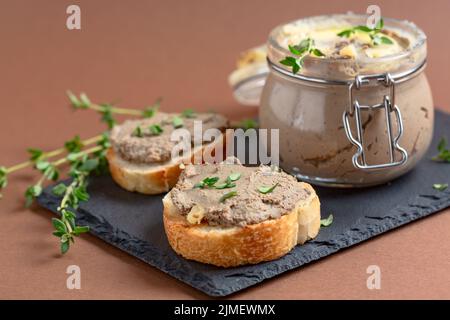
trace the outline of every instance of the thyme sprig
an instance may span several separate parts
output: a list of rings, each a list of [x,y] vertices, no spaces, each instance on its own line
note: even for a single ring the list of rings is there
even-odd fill
[[[315,41],[311,38],[307,38],[303,40],[297,45],[289,45],[288,47],[290,52],[297,57],[287,56],[283,59],[279,61],[282,64],[292,68],[292,73],[297,74],[301,69],[303,67],[304,59],[309,55],[320,57],[325,56],[319,49],[315,47]]]
[[[60,183],[52,188],[52,192],[62,199],[58,208],[61,217],[52,219],[54,230],[53,234],[60,239],[60,249],[62,254],[66,253],[79,235],[89,231],[89,226],[80,226],[76,224],[76,210],[81,203],[89,200],[89,195],[87,189],[89,176],[94,173],[103,173],[107,168],[106,152],[110,147],[109,131],[102,134],[82,141],[79,136],[65,142],[64,147],[48,152],[35,148],[28,148],[29,160],[10,167],[0,166],[0,190],[6,188],[8,184],[8,175],[19,170],[32,166],[42,174],[39,180],[34,184],[27,188],[25,194],[27,206],[31,205],[35,198],[42,194],[45,180],[57,180],[61,172],[60,166],[69,162],[70,166],[68,174],[72,179],[68,185]],[[107,124],[109,130],[116,124],[113,114],[137,116],[146,118],[153,117],[158,110],[161,99],[157,100],[153,105],[142,110],[119,108],[111,104],[97,104],[92,102],[84,92],[77,96],[69,91],[67,92],[71,105],[76,109],[89,109],[100,112],[102,121]],[[158,124],[148,129],[153,134],[161,134],[162,129]],[[185,118],[193,118],[197,115],[191,110],[187,110],[181,116]],[[210,181],[206,181],[204,186],[213,185],[217,182],[214,178]],[[65,154],[62,158],[52,161],[48,159]],[[95,143],[95,147],[85,148]],[[177,121],[173,125],[178,126]]]
[[[90,157],[86,154],[83,155],[71,161],[70,175],[73,180],[67,187],[63,184],[59,184],[53,188],[53,192],[57,195],[63,195],[60,205],[57,210],[60,214],[60,218],[54,218],[51,220],[55,230],[52,234],[59,238],[60,238],[60,249],[62,254],[66,253],[70,248],[70,244],[75,242],[74,237],[78,236],[82,233],[89,232],[89,226],[78,226],[76,223],[76,215],[75,211],[78,207],[80,203],[89,200],[89,195],[87,191],[87,179],[91,172],[95,171],[99,167],[100,163],[99,156]],[[103,148],[103,146],[99,146],[99,150]]]
[[[109,103],[97,104],[91,102],[91,101],[85,93],[81,93],[78,97],[70,91],[67,91],[67,95],[69,99],[72,106],[76,109],[89,109],[94,110],[98,112],[102,115],[102,121],[106,123],[110,129],[115,125],[115,121],[113,115],[114,114],[137,116],[146,118],[150,118],[154,116],[158,110],[160,106],[162,99],[158,98],[153,105],[147,107],[143,110],[136,109],[122,108],[113,105]]]
[[[372,41],[372,45],[376,46],[382,44],[386,44],[390,45],[394,43],[390,38],[381,34],[381,32],[384,26],[384,22],[382,17],[373,28],[363,25],[359,25],[342,31],[337,34],[340,37],[350,38],[354,34],[359,31],[360,32],[367,33]]]
[[[65,142],[64,147],[48,152],[35,148],[28,148],[29,160],[10,167],[0,166],[0,190],[6,188],[8,184],[8,175],[19,170],[32,166],[42,174],[39,180],[34,184],[27,188],[25,195],[27,206],[31,205],[35,198],[42,195],[45,180],[57,180],[60,175],[60,166],[67,163],[71,164],[68,174],[72,179],[71,183],[67,186],[61,183],[52,189],[54,194],[62,197],[58,210],[60,217],[52,219],[52,223],[56,231],[52,233],[60,239],[60,248],[62,253],[67,253],[75,237],[89,230],[88,226],[77,226],[76,221],[76,216],[75,212],[81,202],[89,200],[89,196],[87,192],[88,178],[92,173],[101,173],[107,171],[107,164],[106,153],[110,146],[109,131],[102,134],[82,141],[79,136]],[[83,93],[77,96],[68,91],[68,96],[72,106],[78,109],[91,109],[99,112],[102,116],[102,120],[111,129],[116,122],[112,114],[122,114],[146,117],[152,117],[159,108],[160,98],[151,106],[141,110],[118,108],[110,104],[96,104],[91,102],[87,95]],[[50,161],[49,159],[63,154],[67,154],[59,159]],[[85,148],[95,143],[95,147]]]

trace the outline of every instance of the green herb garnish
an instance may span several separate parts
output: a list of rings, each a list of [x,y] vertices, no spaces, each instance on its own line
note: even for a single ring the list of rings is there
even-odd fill
[[[41,195],[43,189],[41,185],[38,184],[28,187],[25,193],[25,197],[26,201],[25,203],[25,207],[30,207],[36,197],[40,196],[40,193]]]
[[[65,142],[64,146],[66,150],[70,153],[75,152],[80,152],[84,145],[79,136],[77,134],[74,138],[66,142]]]
[[[143,137],[143,132],[141,127],[139,126],[137,126],[134,130],[132,134],[132,136],[139,137],[139,138]]]
[[[293,45],[288,46],[291,53],[298,57],[297,58],[289,56],[285,57],[284,59],[279,61],[282,64],[287,66],[292,67],[292,73],[297,74],[303,66],[303,62],[305,57],[309,55],[313,55],[319,57],[325,56],[319,49],[315,48],[315,44],[313,39],[308,38],[303,40],[297,45],[291,46]]]
[[[343,30],[337,34],[338,36],[348,38],[352,35],[356,33],[358,31],[363,32],[369,34],[370,37],[373,45],[388,44],[388,45],[393,44],[393,41],[388,37],[380,34],[384,26],[384,22],[381,18],[377,23],[374,28],[372,28],[362,25],[356,26],[352,28]]]
[[[320,222],[321,227],[326,227],[330,226],[333,222],[334,217],[333,216],[331,213],[326,219],[321,219]]]
[[[30,160],[34,162],[35,162],[41,158],[43,156],[44,152],[42,150],[35,148],[28,148],[27,150],[30,155]]]
[[[188,109],[184,110],[181,114],[182,117],[187,118],[195,118],[196,116],[196,114],[194,110],[192,109]]]
[[[230,192],[229,192],[221,196],[221,199],[220,197],[219,202],[223,203],[226,200],[235,196],[237,196],[237,191],[232,191]]]
[[[244,119],[240,121],[237,126],[239,128],[241,128],[246,131],[246,130],[251,129],[256,129],[258,128],[258,124],[256,120],[252,119]]]
[[[215,186],[216,189],[219,189],[232,188],[236,186],[236,184],[232,182],[240,179],[241,175],[240,173],[231,173],[226,179],[226,181],[220,184]]]
[[[194,188],[199,188],[212,187],[216,184],[219,179],[219,177],[207,177],[203,179],[203,180],[198,183],[194,185]]]
[[[229,179],[231,181],[236,181],[240,179],[241,175],[241,173],[232,173],[227,177],[227,181]]]
[[[163,131],[163,130],[160,125],[156,124],[149,126],[150,133],[153,135],[160,135]]]
[[[433,187],[435,190],[442,191],[446,190],[448,188],[448,184],[433,184]]]
[[[61,217],[52,219],[54,230],[53,234],[59,238],[60,249],[63,254],[68,251],[75,237],[89,230],[88,226],[79,226],[75,224],[76,215],[75,211],[81,202],[90,200],[87,190],[87,180],[90,175],[96,173],[104,173],[108,166],[106,154],[110,147],[109,132],[81,141],[78,135],[64,143],[64,147],[47,152],[36,148],[27,149],[30,155],[28,160],[8,167],[0,166],[0,191],[8,186],[8,175],[25,168],[32,166],[42,174],[37,182],[26,189],[25,196],[27,206],[31,205],[35,198],[40,196],[44,188],[44,181],[49,180],[56,180],[60,174],[58,168],[63,164],[70,163],[68,174],[72,179],[70,185],[59,184],[52,188],[52,192],[61,199],[58,209]],[[99,112],[102,116],[102,121],[106,123],[110,129],[117,123],[112,115],[117,114],[145,117],[153,116],[159,105],[159,100],[150,108],[143,110],[119,108],[110,104],[97,104],[92,102],[84,92],[78,96],[69,91],[67,93],[71,105],[76,109],[89,109]],[[64,153],[68,154],[54,161],[48,161],[50,158],[63,155]],[[155,133],[163,132],[159,126],[155,126]],[[85,149],[84,147],[92,144],[97,145]]]
[[[222,184],[215,185],[216,190],[217,189],[221,189],[232,188],[236,186],[236,184],[231,182],[225,181],[227,182],[220,183]]]
[[[183,119],[180,117],[179,116],[175,116],[174,118],[173,116],[172,123],[174,128],[179,128],[183,127],[184,123]]]
[[[8,172],[6,167],[0,166],[0,190],[6,188],[6,187],[8,183],[7,176]],[[0,192],[0,194],[0,199],[2,196]]]
[[[447,148],[447,142],[445,138],[443,136],[439,142],[437,148],[439,153],[435,156],[432,159],[432,160],[437,161],[449,162],[450,164],[450,150],[448,149]]]
[[[67,91],[67,94],[70,101],[72,105],[75,109],[87,109],[90,107],[91,103],[89,99],[85,93],[81,93],[78,97],[71,92],[72,91]]]
[[[59,183],[59,184],[53,187],[52,190],[53,194],[59,197],[63,196],[65,193],[67,189],[67,186],[65,184],[61,183]]]
[[[258,191],[263,194],[267,194],[272,192],[278,185],[278,183],[275,184],[275,185],[268,187],[270,186],[262,186],[258,188]]]
[[[47,179],[55,181],[57,180],[59,176],[59,172],[55,165],[47,161],[43,160],[38,160],[35,166]]]
[[[150,118],[154,116],[158,110],[160,106],[162,99],[163,98],[158,98],[154,103],[153,105],[145,108],[142,112],[142,116],[145,118]]]
[[[107,124],[108,128],[108,129],[112,129],[116,123],[116,122],[113,116],[113,106],[109,104],[102,104],[99,106],[103,109],[99,111],[102,115],[101,120]]]

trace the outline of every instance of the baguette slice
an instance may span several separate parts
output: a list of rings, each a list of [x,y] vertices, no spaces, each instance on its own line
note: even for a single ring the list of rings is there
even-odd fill
[[[231,227],[211,226],[206,223],[192,224],[187,221],[186,217],[180,214],[177,207],[173,203],[169,192],[163,199],[164,210],[163,217],[165,231],[171,246],[175,252],[188,259],[223,267],[230,267],[248,264],[254,264],[279,258],[286,254],[298,244],[301,244],[317,236],[320,228],[320,202],[314,190],[309,184],[297,182],[310,191],[310,196],[303,201],[297,203],[295,209],[277,219],[271,219],[255,224],[248,225],[244,227]]]
[[[208,144],[203,145],[196,148],[188,155],[159,164],[135,164],[124,159],[111,148],[107,151],[107,158],[111,175],[114,181],[123,188],[131,192],[135,191],[140,193],[152,195],[164,193],[168,191],[175,185],[182,170],[182,164],[191,163],[195,157],[205,154],[214,154],[214,147],[224,148],[217,144],[225,145],[225,134],[222,134],[221,137]]]

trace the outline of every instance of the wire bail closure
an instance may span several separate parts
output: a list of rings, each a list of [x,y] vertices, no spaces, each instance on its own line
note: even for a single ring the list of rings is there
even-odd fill
[[[400,109],[395,103],[395,81],[389,73],[379,75],[374,75],[356,76],[354,82],[349,84],[348,89],[350,108],[343,113],[343,122],[346,135],[350,142],[357,147],[357,151],[352,158],[353,165],[357,168],[363,170],[371,170],[382,169],[391,167],[400,166],[406,163],[408,159],[408,154],[406,150],[400,146],[398,142],[403,133],[403,126]],[[390,162],[378,164],[367,164],[364,147],[363,130],[361,112],[364,111],[376,110],[378,109],[384,109],[386,120],[386,125],[389,143],[389,150]],[[373,80],[389,89],[389,95],[384,95],[381,103],[370,106],[361,105],[358,100],[354,98],[354,91],[359,90],[365,85],[369,84]],[[355,116],[355,121],[357,136],[356,139],[352,133],[349,118]],[[397,135],[393,133],[391,114],[395,115],[395,120],[397,124]],[[401,159],[396,160],[396,150],[401,154]]]

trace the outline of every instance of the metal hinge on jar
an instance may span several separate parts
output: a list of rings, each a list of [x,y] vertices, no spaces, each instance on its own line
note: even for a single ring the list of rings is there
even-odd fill
[[[389,73],[381,75],[356,76],[355,81],[350,84],[348,88],[349,92],[350,110],[346,110],[343,114],[343,120],[345,132],[351,143],[357,147],[357,151],[352,158],[353,165],[357,168],[364,170],[380,169],[403,165],[408,159],[408,154],[406,150],[400,146],[398,142],[403,133],[403,126],[400,109],[395,104],[395,82]],[[386,120],[386,125],[389,144],[389,150],[390,162],[378,164],[367,164],[364,146],[364,136],[361,113],[363,111],[373,110],[384,109]],[[381,103],[375,105],[369,106],[360,105],[359,101],[354,98],[354,90],[358,90],[363,86],[368,84],[373,80],[389,89],[389,95],[384,95]],[[349,118],[354,116],[355,120],[357,136],[356,139],[352,134]],[[391,117],[393,114],[397,123],[397,133],[395,136],[393,132]],[[401,154],[401,159],[396,160],[396,151]]]

